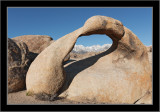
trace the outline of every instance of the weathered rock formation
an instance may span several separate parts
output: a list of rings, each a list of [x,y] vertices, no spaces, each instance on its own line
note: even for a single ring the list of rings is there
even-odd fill
[[[40,53],[47,47],[52,43],[54,43],[54,42],[51,37],[47,36],[35,35],[23,35],[25,36],[21,36],[10,39],[8,39],[8,65],[9,63],[8,70],[8,92],[16,92],[25,89],[26,85],[25,83],[26,75],[27,72],[30,65],[37,56]],[[70,59],[70,55],[67,55],[64,60],[64,61],[68,61]]]
[[[40,53],[47,47],[52,43],[55,41],[49,36],[45,35],[22,35],[24,36],[20,36],[12,38],[14,40],[20,41],[24,42],[27,46],[29,50],[29,55],[28,55],[30,59],[31,62],[36,58],[39,53]]]
[[[148,52],[152,52],[152,46],[147,46],[147,50]]]
[[[22,35],[24,36],[19,36],[11,39],[20,41],[24,42],[28,47],[29,51],[29,57],[31,62],[36,58],[39,53],[40,53],[47,47],[51,44],[55,42],[54,41],[50,36],[44,35]],[[64,61],[68,61],[70,57],[68,54],[64,60]]]
[[[132,104],[134,103],[148,92],[151,87],[151,78],[150,76],[152,72],[148,59],[147,49],[146,48],[134,33],[125,27],[123,25],[121,22],[112,18],[103,16],[93,16],[85,22],[84,26],[73,32],[64,36],[56,41],[40,53],[31,65],[27,73],[26,84],[27,82],[27,94],[30,95],[34,94],[38,96],[47,96],[51,99],[60,94],[60,96],[64,96],[69,99],[76,100],[82,100],[84,99],[95,100],[99,102],[118,103],[128,103]],[[113,40],[113,44],[108,50],[97,55],[71,64],[64,68],[62,63],[66,55],[70,53],[73,48],[75,44],[77,39],[81,36],[91,35],[94,34],[105,34],[109,36]],[[77,67],[82,66],[79,68]]]
[[[29,67],[29,58],[27,57],[29,52],[26,44],[22,42],[14,41],[13,40],[8,38],[8,90],[9,94],[11,92],[15,92],[25,89],[25,79],[27,71]]]
[[[29,51],[35,53],[39,54],[40,53],[47,47],[51,44],[53,40],[50,36],[44,35],[22,35],[24,36],[19,36],[11,39],[21,41],[25,43],[28,47]]]

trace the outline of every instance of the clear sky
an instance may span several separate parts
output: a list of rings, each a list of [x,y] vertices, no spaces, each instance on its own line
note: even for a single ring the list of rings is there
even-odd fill
[[[18,36],[25,35],[47,35],[51,36],[54,40],[56,40],[65,35],[72,32],[77,29],[83,26],[83,25],[87,19],[93,16],[97,15],[101,15],[111,17],[120,21],[124,24],[123,25],[130,29],[133,33],[135,33],[142,42],[143,44],[148,46],[153,44],[152,43],[152,8],[105,8],[99,7],[101,8],[8,8],[8,37],[11,38]],[[89,46],[94,45],[98,45],[111,44],[112,40],[108,37],[105,36],[107,35],[90,35],[92,36],[87,36],[81,37],[77,40],[76,44],[79,45]]]

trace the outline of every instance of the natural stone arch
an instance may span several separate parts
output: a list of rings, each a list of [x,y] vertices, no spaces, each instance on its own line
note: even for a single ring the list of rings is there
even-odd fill
[[[102,63],[107,67],[103,60],[108,60],[107,64],[111,64],[110,65],[118,68],[115,69],[124,73],[126,78],[127,74],[130,78],[125,80],[132,80],[130,76],[135,77],[133,84],[136,80],[140,80],[135,86],[139,85],[136,90],[137,93],[133,94],[129,94],[128,99],[123,99],[123,97],[118,99],[114,93],[112,96],[109,91],[104,98],[103,94],[97,101],[113,102],[128,103],[132,103],[142,96],[148,91],[151,86],[151,81],[150,76],[151,72],[151,68],[148,61],[148,57],[146,48],[140,41],[137,36],[125,27],[123,25],[121,22],[112,18],[103,16],[93,16],[85,22],[84,26],[73,32],[64,36],[56,41],[39,54],[30,67],[28,71],[26,79],[27,91],[28,95],[31,94],[40,95],[44,94],[51,97],[49,98],[51,99],[58,95],[60,90],[64,84],[66,76],[63,66],[63,58],[70,53],[74,46],[78,37],[87,35],[96,34],[105,34],[109,36],[113,40],[113,44],[107,52],[109,55],[106,56],[103,52],[103,58],[99,59],[94,66]],[[74,93],[74,89],[72,89],[74,82],[69,89],[71,91],[68,98],[75,99],[77,96],[71,94]],[[123,85],[122,86],[125,90],[127,86]],[[109,96],[110,94],[112,99],[108,99]],[[130,73],[125,69],[129,69],[131,73]],[[119,94],[120,92],[119,88],[117,94]],[[86,97],[87,96],[82,95],[82,97]],[[138,65],[139,69],[136,69]],[[115,78],[115,73],[113,75]],[[125,95],[128,93],[126,91]],[[114,85],[112,84],[107,86]],[[133,66],[133,70],[131,69]],[[132,89],[136,87],[130,88]],[[124,78],[121,79],[124,80]],[[101,72],[104,73],[106,72]]]

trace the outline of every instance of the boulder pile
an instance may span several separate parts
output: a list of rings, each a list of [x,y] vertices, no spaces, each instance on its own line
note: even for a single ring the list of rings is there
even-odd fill
[[[13,39],[8,38],[8,92],[16,92],[22,90],[23,90],[26,88],[26,84],[25,82],[26,78],[26,74],[30,65],[38,55],[40,53],[47,47],[52,43],[55,41],[49,36],[43,35],[22,35],[24,36],[20,36],[12,38]],[[66,55],[68,56],[64,59],[64,61],[68,61],[70,57],[70,55]]]

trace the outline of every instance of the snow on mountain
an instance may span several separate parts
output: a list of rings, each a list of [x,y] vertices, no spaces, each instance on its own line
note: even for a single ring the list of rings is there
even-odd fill
[[[86,46],[86,47],[82,45],[75,45],[72,51],[74,53],[80,53],[81,54],[89,52],[98,52],[103,51],[109,49],[112,44],[105,44],[101,46],[100,45]]]
[[[78,53],[83,54],[89,52],[97,52],[104,51],[110,48],[112,44],[105,44],[101,46],[100,45],[86,46],[86,47],[82,45],[75,45],[72,51],[74,53]],[[145,46],[148,47],[153,46],[151,45],[149,46]]]

